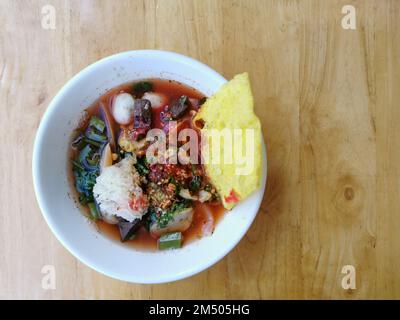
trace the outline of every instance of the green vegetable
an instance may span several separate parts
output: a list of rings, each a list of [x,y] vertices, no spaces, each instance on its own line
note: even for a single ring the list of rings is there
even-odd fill
[[[173,212],[169,211],[165,211],[167,212],[163,212],[157,220],[157,224],[159,228],[163,228],[167,226],[170,220],[171,221],[173,218]]]
[[[144,156],[140,158],[137,158],[137,163],[136,161],[135,167],[138,172],[141,176],[147,175],[150,171],[148,165],[148,163],[146,159],[146,156]]]
[[[183,237],[181,232],[175,232],[173,233],[165,234],[158,239],[158,249],[160,250],[173,249],[181,248],[182,244]]]
[[[86,170],[91,171],[98,171],[99,169],[100,154],[99,153],[94,151],[94,150],[90,145],[86,145],[81,151],[78,157],[79,162]]]
[[[84,140],[85,144],[89,144],[93,146],[93,147],[100,148],[102,144],[99,142],[94,141],[89,139],[85,137]]]
[[[185,209],[190,208],[192,204],[192,201],[190,200],[184,199],[183,201],[177,202],[174,203],[169,210],[170,211],[175,214],[176,213],[184,210]]]
[[[157,220],[157,210],[155,207],[151,206],[150,206],[144,218],[144,226],[148,232],[149,230],[150,232],[150,226],[151,224],[156,222]]]
[[[78,149],[78,150],[82,150],[86,145],[87,144],[86,139],[83,135],[78,135],[72,142],[72,147]]]
[[[86,160],[89,165],[94,167],[99,165],[100,159],[100,154],[98,153],[93,153],[92,157],[88,157]]]
[[[154,90],[153,89],[153,85],[151,82],[143,81],[144,82],[139,82],[133,85],[133,92],[136,94],[141,94],[146,92]]]
[[[85,161],[90,155],[93,151],[91,147],[88,145],[86,145],[81,151],[78,157],[78,159],[81,164],[85,162]]]
[[[79,194],[79,200],[82,204],[86,204],[94,201],[93,194],[93,186],[95,185],[98,174],[95,172],[90,172],[83,170],[79,169],[75,169],[74,171],[75,181],[75,185],[77,190]]]
[[[104,132],[106,127],[105,123],[101,119],[96,116],[92,116],[89,123],[89,126],[94,128],[98,130],[101,134],[102,133]]]
[[[201,176],[194,176],[190,182],[189,185],[189,189],[194,192],[197,192],[200,188],[202,181],[202,180]]]
[[[94,128],[94,127],[90,127],[86,130],[85,135],[86,137],[91,140],[102,143],[107,141],[107,139],[108,139],[106,135],[101,133]]]
[[[90,215],[91,219],[95,221],[99,219],[100,218],[100,214],[95,203],[93,202],[91,202],[87,204],[89,208],[90,212]]]
[[[175,179],[174,177],[171,177],[169,181],[169,183],[173,184],[174,186],[175,184],[175,194],[178,195],[179,195],[179,193],[182,187]]]
[[[157,223],[159,228],[163,228],[167,226],[170,221],[174,218],[174,215],[186,209],[191,207],[191,201],[186,199],[180,202],[176,202],[166,211],[161,214],[157,219]]]
[[[76,159],[72,160],[73,170],[75,181],[75,187],[79,194],[79,201],[84,205],[88,205],[90,212],[90,217],[95,220],[100,217],[97,206],[94,202],[93,189],[99,174],[100,152],[101,146],[107,141],[106,130],[106,126],[103,120],[96,116],[90,118],[88,127],[84,134],[79,135],[72,143],[72,146],[80,150],[79,154]]]
[[[84,170],[84,168],[81,164],[74,160],[72,160],[73,169],[76,170]]]

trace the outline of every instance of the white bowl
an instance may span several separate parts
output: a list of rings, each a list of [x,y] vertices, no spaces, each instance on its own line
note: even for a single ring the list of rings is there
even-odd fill
[[[182,55],[170,52],[151,50],[141,50],[121,53],[103,59],[89,66],[72,78],[58,93],[51,102],[42,119],[36,137],[33,155],[33,180],[37,199],[45,220],[60,242],[75,256],[81,261],[97,271],[114,278],[135,283],[159,283],[177,280],[193,275],[209,267],[221,259],[241,240],[256,216],[264,193],[266,178],[266,159],[265,148],[263,144],[263,168],[262,187],[251,196],[225,215],[218,224],[213,235],[191,243],[178,250],[154,252],[142,252],[116,242],[100,234],[90,225],[76,206],[72,198],[67,169],[67,153],[70,135],[75,127],[82,111],[103,94],[111,88],[130,81],[148,78],[159,78],[177,80],[198,90],[208,96],[213,94],[226,80],[216,72],[204,64]]]

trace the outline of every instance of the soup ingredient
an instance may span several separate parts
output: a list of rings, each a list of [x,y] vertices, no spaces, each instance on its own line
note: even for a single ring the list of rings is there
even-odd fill
[[[199,106],[203,105],[207,100],[207,97],[203,97],[199,100],[198,104],[199,102]]]
[[[89,210],[90,212],[90,216],[92,220],[96,220],[100,218],[100,214],[96,205],[94,202],[89,202],[91,203],[88,203]]]
[[[86,137],[91,140],[94,141],[101,143],[107,141],[107,137],[106,135],[101,133],[94,127],[89,126],[86,131],[85,134]]]
[[[152,114],[150,101],[143,99],[136,99],[134,105],[134,128],[144,128],[148,129],[150,127],[152,118]]]
[[[212,234],[214,221],[204,214],[202,210],[197,211],[199,206],[205,206],[200,201],[219,201],[216,191],[206,176],[202,165],[167,162],[167,164],[149,164],[146,160],[145,153],[150,143],[144,138],[151,128],[159,128],[167,134],[177,133],[186,128],[193,128],[192,121],[203,101],[199,95],[186,89],[179,89],[179,85],[175,84],[144,81],[133,85],[131,91],[124,85],[114,89],[99,99],[96,105],[87,110],[85,119],[80,123],[79,134],[73,142],[74,154],[72,161],[76,189],[79,193],[79,199],[87,208],[88,217],[95,221],[100,220],[116,226],[103,229],[106,224],[98,223],[99,230],[106,232],[110,230],[118,232],[122,242],[132,239],[131,243],[142,242],[150,240],[142,237],[146,232],[152,236],[154,245],[160,239],[159,249],[180,248],[186,235],[190,240],[194,232],[198,236]],[[188,138],[172,143],[172,151],[177,152],[176,148],[188,142]],[[170,160],[174,156],[167,152],[162,155]],[[185,155],[188,160],[191,153],[186,152]],[[212,219],[215,210],[210,210]]]
[[[95,116],[91,117],[87,128],[84,133],[77,136],[72,142],[72,147],[78,150],[84,149],[87,145],[91,145],[95,149],[101,147],[107,140],[105,123],[102,120]]]
[[[104,147],[102,151],[100,162],[100,173],[107,167],[111,166],[113,163],[113,158],[111,148],[109,143],[107,143]]]
[[[96,149],[95,149],[91,146],[88,143],[81,151],[78,157],[79,161],[79,163],[83,165],[84,169],[88,171],[93,172],[98,171],[98,166],[100,158],[99,154]]]
[[[183,165],[179,166],[171,164],[152,164],[150,167],[149,180],[158,183],[163,183],[161,184],[168,183],[173,178],[175,182],[180,185],[186,185],[188,181],[192,176],[192,171],[188,165]]]
[[[98,132],[102,133],[105,132],[106,127],[104,122],[99,118],[96,116],[92,116],[89,123],[89,127],[95,128]]]
[[[175,249],[180,248],[182,245],[183,238],[181,232],[175,232],[173,233],[165,234],[158,239],[158,250]]]
[[[176,196],[175,189],[171,188],[167,185],[159,185],[151,181],[148,185],[147,189],[147,193],[149,197],[150,204],[154,207],[164,210],[168,209],[173,203],[176,199]]]
[[[134,111],[135,101],[133,97],[128,93],[121,93],[117,95],[114,98],[112,109],[112,114],[116,122],[123,125],[126,125],[132,122],[134,115]]]
[[[72,159],[73,170],[76,189],[79,194],[79,200],[82,204],[90,206],[89,207],[92,218],[97,219],[99,215],[96,212],[97,207],[93,204],[89,203],[94,203],[93,188],[100,170],[99,166],[106,166],[108,160],[104,151],[110,148],[108,143],[103,149],[102,147],[106,141],[100,141],[104,138],[98,139],[101,136],[108,140],[104,132],[107,130],[106,125],[100,118],[94,116],[89,119],[88,127],[85,132],[85,136],[81,134],[72,142],[72,147],[79,151],[79,153],[75,159]],[[98,141],[92,140],[97,139]]]
[[[194,175],[192,179],[189,184],[189,188],[192,192],[196,192],[199,191],[202,181],[202,179],[200,175]]]
[[[173,101],[170,106],[169,105],[166,111],[170,113],[172,120],[175,120],[183,116],[188,109],[190,105],[190,101],[189,101],[188,97],[183,95],[180,98]]]
[[[154,90],[153,89],[153,85],[151,82],[145,81],[141,81],[143,82],[139,82],[133,85],[133,91],[135,95],[137,95],[142,94],[146,92]]]
[[[81,150],[85,147],[88,142],[85,140],[87,140],[83,135],[79,135],[73,140],[71,144],[74,149]]]
[[[121,241],[124,242],[131,239],[135,236],[136,231],[141,227],[142,223],[143,222],[139,219],[135,219],[135,220],[131,222],[124,220],[122,220],[118,222],[118,226],[120,233]]]
[[[141,158],[137,158],[137,163],[136,161],[135,167],[138,173],[142,176],[143,176],[147,175],[150,171],[148,165],[148,161],[147,163],[146,157],[139,157]]]
[[[134,140],[136,139],[138,135],[135,130],[131,130],[123,129],[120,134],[118,141],[118,144],[124,152],[134,153],[139,156],[140,155],[144,154],[145,150],[148,145],[148,140],[147,142],[144,138],[138,141]]]
[[[243,73],[235,76],[232,80],[222,86],[212,97],[208,98],[193,120],[194,125],[198,127],[206,139],[205,143],[201,145],[201,151],[203,156],[209,160],[204,166],[206,173],[217,190],[222,200],[224,207],[228,209],[232,208],[241,200],[247,197],[260,186],[261,168],[261,127],[259,119],[254,113],[253,98],[251,91],[249,78],[247,73]],[[214,161],[210,157],[213,153],[213,137],[210,133],[209,129],[215,129],[220,132],[226,128],[231,130],[231,135],[233,139],[233,130],[238,130],[242,131],[241,137],[235,134],[235,147],[241,147],[242,153],[246,153],[246,158],[243,165],[243,159],[237,159],[236,151],[233,155],[233,163],[224,163],[224,153],[226,152],[223,142],[219,151],[221,161]],[[249,155],[246,151],[246,146],[254,144],[254,150],[251,151]],[[255,136],[247,136],[245,131],[249,129]],[[248,172],[244,172],[244,167],[248,168]],[[203,148],[206,143],[208,148]],[[247,139],[255,139],[252,141]]]
[[[177,208],[173,208],[169,211],[162,213],[160,217],[150,225],[150,230],[151,234],[155,237],[159,237],[167,233],[179,231],[179,232],[183,232],[187,230],[190,226],[192,222],[193,218],[193,208],[189,207],[183,208],[182,209],[179,203]]]
[[[146,92],[142,97],[142,99],[144,99],[148,100],[151,104],[152,109],[158,109],[165,106],[168,102],[168,100],[166,96],[164,94],[151,92]]]
[[[141,219],[146,212],[148,208],[147,198],[139,184],[140,184],[140,177],[135,168],[136,158],[132,156],[128,156],[119,162],[111,166],[105,168],[97,179],[93,189],[94,198],[99,205],[101,213],[123,218],[127,221],[132,222],[136,219]]]
[[[118,224],[119,220],[118,219],[115,215],[110,214],[106,212],[102,212],[99,210],[101,218],[101,219],[109,224],[114,224],[112,225]]]
[[[208,207],[204,205],[198,205],[202,207],[203,221],[202,220],[201,232],[202,236],[208,236],[212,235],[213,232],[215,227],[215,222],[214,217],[209,207]]]
[[[102,103],[99,104],[100,112],[104,120],[104,122],[106,126],[106,131],[111,150],[115,153],[116,147],[116,129],[117,125],[115,121],[108,108]]]
[[[199,195],[199,196],[198,200],[202,203],[208,201],[212,198],[212,194],[211,193],[204,190],[200,190]]]
[[[198,197],[191,195],[189,190],[184,188],[182,188],[181,190],[180,188],[179,196],[180,196],[185,199],[192,200],[198,200]]]
[[[78,169],[78,168],[74,166],[74,171],[75,185],[77,190],[79,194],[79,199],[80,203],[84,204],[84,205],[94,201],[93,194],[92,190],[96,182],[97,174],[96,172],[90,172],[86,171],[83,169]]]
[[[200,106],[199,102],[201,101],[199,99],[189,98],[188,97],[191,106],[193,109],[193,111],[198,111],[198,110]]]

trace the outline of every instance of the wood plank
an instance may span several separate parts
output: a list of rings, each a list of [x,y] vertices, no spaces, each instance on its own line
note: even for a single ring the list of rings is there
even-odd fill
[[[340,0],[314,1],[221,0],[77,1],[40,0],[36,1],[6,0],[0,2],[0,130],[4,150],[0,159],[1,176],[0,193],[0,298],[111,298],[134,299],[189,298],[284,298],[345,298],[400,298],[400,277],[397,271],[400,260],[400,217],[399,212],[400,174],[400,20],[400,2],[395,0],[344,1]],[[261,120],[268,151],[268,186],[259,214],[247,235],[229,255],[210,269],[188,279],[164,285],[134,285],[107,278],[81,264],[64,249],[51,233],[39,212],[32,186],[31,157],[35,132],[50,100],[68,79],[92,62],[113,53],[143,48],[171,50],[199,59],[228,78],[243,71],[249,71],[255,98],[256,111]],[[357,272],[357,289],[348,292],[341,287],[342,267],[348,264],[354,265]],[[345,30],[341,27],[342,5],[355,5],[357,16],[357,30]],[[54,264],[57,274],[57,290],[42,290],[41,267]],[[53,5],[57,13],[56,30],[44,30],[41,26],[41,7],[47,4]]]

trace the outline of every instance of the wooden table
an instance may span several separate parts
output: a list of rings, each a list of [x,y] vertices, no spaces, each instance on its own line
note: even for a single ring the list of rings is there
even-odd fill
[[[0,161],[0,298],[115,298],[132,299],[175,298],[263,298],[335,298],[346,299],[369,298],[400,298],[400,207],[400,1],[355,1],[351,0],[289,1],[226,0],[66,1],[43,0],[31,1],[2,0],[0,5],[0,131],[2,146]],[[268,186],[259,214],[247,235],[228,256],[208,270],[188,279],[164,285],[134,285],[111,279],[87,268],[65,250],[50,231],[40,213],[32,187],[31,156],[35,133],[49,102],[66,81],[90,63],[117,52],[144,48],[154,48],[179,52],[204,62],[228,78],[247,70],[251,77],[257,112],[261,120],[268,151]],[[41,285],[44,265],[54,265],[56,272],[56,290],[44,290]],[[342,28],[342,5],[354,5],[356,12],[356,30]],[[341,287],[344,265],[354,265],[356,272],[356,289],[346,290]],[[56,17],[55,30],[42,28],[42,5],[54,6]]]

